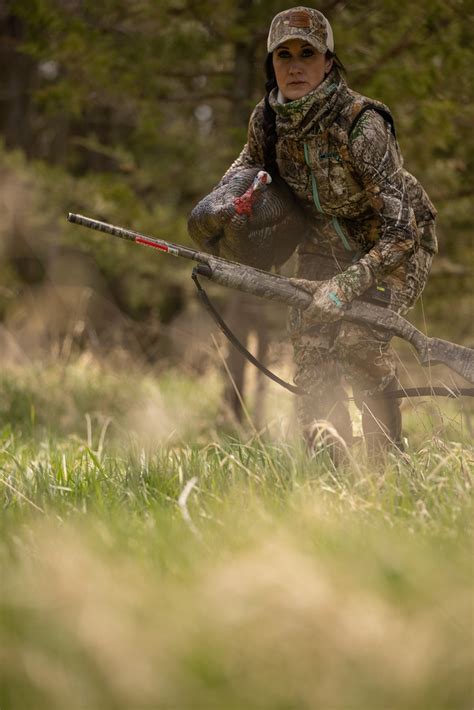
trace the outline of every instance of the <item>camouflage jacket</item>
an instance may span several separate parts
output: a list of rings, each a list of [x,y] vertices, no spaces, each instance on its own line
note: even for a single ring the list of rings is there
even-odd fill
[[[375,279],[380,279],[402,266],[421,244],[432,253],[438,251],[434,229],[424,229],[425,225],[433,223],[436,211],[419,181],[404,169],[389,109],[381,103],[365,97],[351,90],[337,70],[333,69],[327,78],[312,92],[298,100],[286,103],[279,103],[276,89],[270,96],[270,102],[277,115],[276,124],[278,138],[276,152],[280,174],[294,192],[310,219],[308,230],[298,248],[300,263],[306,253],[327,254],[346,262],[361,260],[369,267]],[[263,116],[264,100],[255,107],[250,119],[247,142],[238,158],[227,171],[225,178],[237,168],[263,166],[263,147],[264,141]]]

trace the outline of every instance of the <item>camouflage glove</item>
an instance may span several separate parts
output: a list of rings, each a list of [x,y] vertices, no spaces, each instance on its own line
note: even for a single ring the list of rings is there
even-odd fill
[[[313,297],[312,303],[303,311],[303,320],[308,326],[316,322],[321,322],[325,323],[335,321],[343,317],[345,308],[352,300],[366,291],[373,284],[373,276],[368,266],[361,261],[328,280],[320,282],[299,279],[300,285],[311,293]]]

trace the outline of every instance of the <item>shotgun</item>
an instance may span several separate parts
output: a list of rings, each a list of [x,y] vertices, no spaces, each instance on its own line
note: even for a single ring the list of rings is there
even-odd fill
[[[267,299],[304,309],[311,303],[312,295],[298,284],[298,279],[292,279],[218,257],[177,244],[147,236],[138,232],[69,212],[68,221],[158,250],[178,257],[182,257],[197,262],[195,273],[221,285]],[[469,383],[474,384],[474,350],[439,338],[426,336],[414,326],[401,316],[388,308],[355,299],[344,312],[343,319],[380,328],[410,343],[416,351],[421,365],[428,366],[443,364],[466,379]]]

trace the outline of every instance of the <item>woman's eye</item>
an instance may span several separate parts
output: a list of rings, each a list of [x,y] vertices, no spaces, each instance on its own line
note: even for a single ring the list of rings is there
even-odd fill
[[[278,51],[277,57],[283,59],[288,58],[290,55],[289,51],[283,50],[279,52]]]
[[[302,55],[304,57],[309,57],[314,56],[314,51],[309,49],[305,49],[307,50],[303,50]]]

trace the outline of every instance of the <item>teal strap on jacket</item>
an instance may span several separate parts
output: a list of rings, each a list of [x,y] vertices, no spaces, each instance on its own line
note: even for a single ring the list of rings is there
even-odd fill
[[[316,179],[312,170],[311,169],[311,164],[310,164],[308,147],[306,142],[303,143],[304,151],[304,155],[306,164],[310,169],[311,177],[311,181],[313,201],[318,211],[323,215],[323,212],[320,201],[319,196]]]
[[[337,217],[333,215],[332,220],[332,222],[335,229],[335,230],[339,236],[340,237],[345,249],[348,251],[351,251],[351,248],[348,242],[347,238]]]
[[[306,142],[303,143],[305,161],[307,166],[310,168],[312,193],[313,201],[319,213],[324,214],[320,201],[316,179],[310,163],[308,146]],[[342,242],[344,247],[347,251],[351,251],[350,245],[337,217],[332,215],[332,223],[335,230]]]

